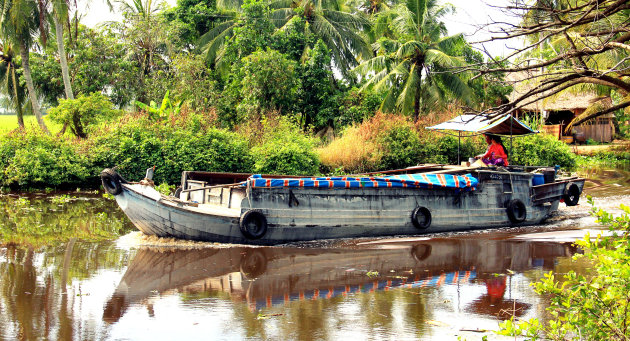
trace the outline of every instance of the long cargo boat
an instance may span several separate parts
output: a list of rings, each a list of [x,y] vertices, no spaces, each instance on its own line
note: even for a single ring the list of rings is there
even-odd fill
[[[294,177],[269,175],[183,171],[181,185],[174,195],[161,195],[148,179],[133,184],[125,180],[114,170],[106,169],[100,174],[104,188],[115,196],[117,203],[138,229],[148,235],[212,242],[268,245],[320,239],[406,235],[509,226],[520,226],[540,224],[558,209],[560,201],[570,206],[577,204],[584,185],[584,179],[576,177],[557,177],[555,168],[527,167],[519,166],[479,168],[430,164],[357,176],[335,177]],[[501,121],[484,130],[505,129],[505,122]],[[515,131],[512,121],[510,131]]]

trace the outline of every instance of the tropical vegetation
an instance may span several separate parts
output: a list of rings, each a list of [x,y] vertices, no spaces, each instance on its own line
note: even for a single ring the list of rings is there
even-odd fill
[[[385,168],[406,167],[421,162],[456,163],[458,147],[464,157],[481,152],[485,147],[480,138],[459,140],[427,131],[423,127],[467,110],[483,110],[505,102],[511,87],[501,83],[504,73],[484,73],[483,77],[466,70],[486,62],[501,66],[507,62],[488,58],[473,49],[459,32],[447,32],[444,17],[456,9],[433,0],[379,1],[244,0],[238,1],[180,0],[172,8],[157,0],[119,0],[107,2],[123,19],[94,27],[83,26],[76,4],[63,0],[0,0],[0,87],[6,108],[16,113],[17,129],[0,137],[1,186],[19,187],[96,185],[99,168],[118,166],[123,175],[137,178],[144,168],[156,165],[158,180],[177,183],[179,170],[191,168],[210,170],[298,174],[375,171]],[[570,169],[577,162],[568,149],[546,137],[529,137],[510,144],[514,162],[525,164],[558,164]],[[29,127],[23,120],[35,115],[40,129]]]

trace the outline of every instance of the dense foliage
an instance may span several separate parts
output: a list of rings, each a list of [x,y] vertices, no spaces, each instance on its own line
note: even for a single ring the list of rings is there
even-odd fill
[[[557,165],[567,169],[572,169],[576,167],[577,158],[575,154],[571,151],[569,146],[564,143],[553,136],[541,134],[537,134],[513,139],[513,147],[510,151],[510,141],[504,141],[504,145],[508,148],[510,163],[514,164],[536,166],[542,166]]]
[[[265,174],[311,175],[318,174],[320,162],[318,156],[315,151],[316,139],[305,136],[301,131],[298,126],[284,119],[281,119],[277,122],[275,127],[271,127],[266,121],[263,121],[262,130],[263,134],[258,144],[251,149],[255,160],[255,172]]]
[[[49,109],[49,117],[54,121],[69,126],[72,133],[77,137],[82,138],[86,138],[89,131],[93,129],[99,123],[107,121],[112,119],[119,115],[120,111],[115,109],[114,106],[107,97],[99,93],[93,93],[86,96],[82,94],[76,99],[59,99],[59,106]]]
[[[104,167],[118,166],[123,175],[138,179],[147,167],[156,166],[156,182],[177,183],[182,169],[298,174],[372,171],[410,166],[419,163],[458,163],[458,151],[462,159],[481,153],[487,148],[480,138],[456,138],[424,131],[424,119],[464,104],[479,110],[503,101],[512,88],[501,85],[502,73],[473,78],[465,72],[452,73],[453,67],[482,63],[484,57],[465,42],[462,35],[447,32],[443,19],[454,7],[433,1],[409,1],[402,3],[379,3],[300,0],[292,3],[264,0],[227,1],[201,0],[180,0],[170,10],[158,1],[115,1],[123,20],[94,28],[85,27],[77,20],[67,22],[62,31],[70,83],[76,99],[71,99],[62,75],[59,41],[36,39],[35,32],[46,35],[48,24],[33,20],[27,44],[39,44],[30,54],[32,80],[53,121],[68,128],[64,136],[53,137],[27,131],[0,138],[2,186],[73,186],[80,183],[98,184],[97,174]],[[537,136],[515,139],[512,146],[508,143],[511,164],[575,166],[576,159],[563,144],[548,137]],[[26,104],[25,65],[7,38],[1,65],[6,81],[1,89],[26,112],[34,111]],[[9,37],[15,33],[9,30],[22,22],[0,22],[0,31]],[[20,79],[16,82],[9,78],[14,74]],[[71,134],[83,140],[74,141]]]
[[[179,183],[182,171],[187,170],[221,171],[228,172],[251,172],[253,168],[253,159],[245,140],[232,132],[204,126],[203,117],[191,117],[185,121],[176,122],[154,121],[146,117],[137,117],[126,121],[122,121],[114,128],[92,139],[90,149],[90,154],[93,165],[98,169],[117,166],[121,174],[131,179],[140,179],[148,167],[156,166],[154,179],[156,183],[166,182],[172,184]]]
[[[532,339],[544,338],[554,340],[627,340],[630,336],[628,308],[630,304],[628,297],[630,290],[630,206],[620,205],[623,213],[616,217],[600,209],[593,208],[593,214],[601,224],[608,228],[610,234],[606,235],[600,234],[594,238],[589,233],[581,240],[576,241],[577,246],[584,252],[573,256],[574,260],[584,259],[592,264],[592,272],[587,274],[577,273],[573,270],[558,279],[552,272],[545,274],[545,278],[535,284],[536,292],[550,297],[550,305],[547,309],[553,317],[546,323],[542,323],[536,319],[515,323],[512,319],[503,323],[501,333],[505,335],[525,335]]]
[[[73,139],[54,137],[43,133],[22,131],[8,134],[0,138],[0,185],[7,186],[35,187],[40,188],[63,186],[83,186],[88,179],[95,176],[94,170],[91,166],[89,158],[84,154],[78,151],[78,145],[74,144]]]

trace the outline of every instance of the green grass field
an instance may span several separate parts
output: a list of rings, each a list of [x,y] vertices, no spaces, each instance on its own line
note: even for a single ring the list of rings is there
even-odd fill
[[[0,134],[4,134],[17,128],[18,126],[17,119],[17,115],[0,115]],[[25,125],[27,129],[39,129],[35,116],[31,115],[27,116],[24,116]],[[61,130],[62,126],[51,121],[46,117],[43,118],[48,128],[52,133],[56,133]]]

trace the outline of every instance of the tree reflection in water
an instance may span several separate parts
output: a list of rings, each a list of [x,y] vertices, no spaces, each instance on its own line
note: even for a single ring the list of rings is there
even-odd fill
[[[67,241],[73,238],[84,240],[111,240],[133,229],[133,226],[119,209],[114,200],[104,200],[99,194],[77,193],[69,193],[53,195],[32,193],[16,194],[0,195],[0,246],[8,244],[38,246],[48,245]]]

